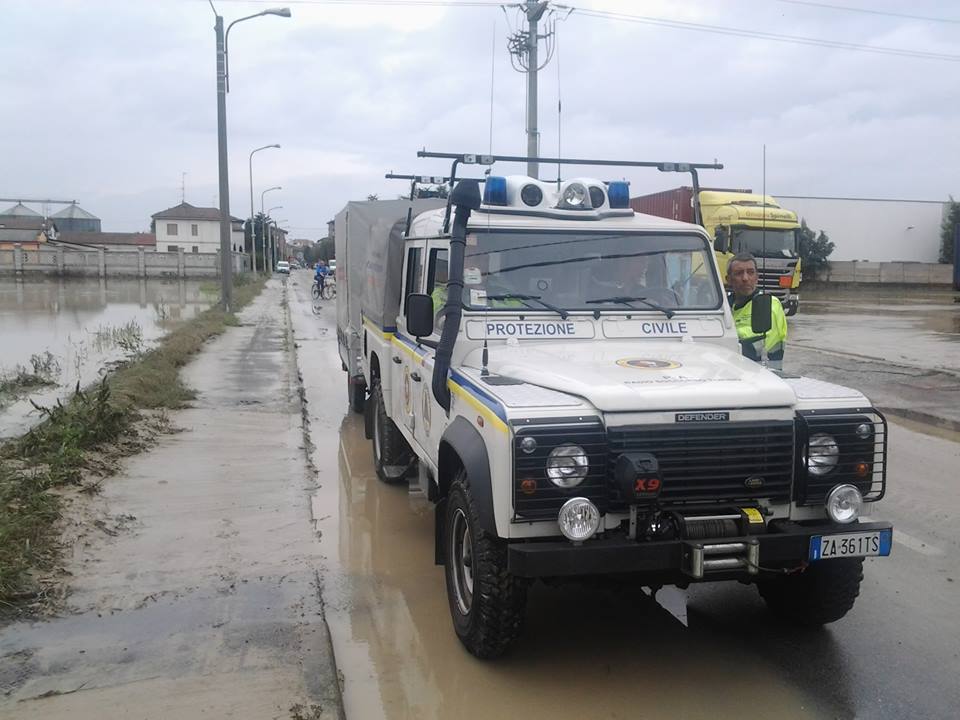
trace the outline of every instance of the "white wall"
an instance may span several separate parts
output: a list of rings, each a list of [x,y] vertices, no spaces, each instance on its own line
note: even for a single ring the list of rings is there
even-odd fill
[[[176,246],[184,248],[184,252],[191,253],[196,245],[198,253],[216,253],[220,248],[220,225],[218,221],[202,220],[164,220],[158,219],[156,222],[157,252],[166,252],[169,247]],[[232,242],[239,252],[243,252],[244,236],[242,231],[233,230],[232,235]],[[167,235],[168,224],[177,224],[178,232],[177,236]],[[191,225],[197,224],[198,235],[193,236]]]
[[[934,263],[938,261],[940,244],[940,225],[947,206],[946,202],[930,201],[881,200],[848,198],[824,198],[775,195],[782,206],[796,212],[799,218],[805,219],[809,227],[816,232],[824,231],[835,244],[835,249],[829,259],[833,261],[866,260],[877,262],[906,261]]]

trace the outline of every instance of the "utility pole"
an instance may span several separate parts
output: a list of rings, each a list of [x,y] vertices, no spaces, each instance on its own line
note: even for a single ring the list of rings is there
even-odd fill
[[[232,308],[232,250],[231,243],[232,225],[229,204],[229,194],[226,115],[226,83],[227,79],[225,41],[225,36],[222,16],[216,15],[215,25],[216,43],[218,137],[220,232],[220,250],[221,302],[225,311],[230,312]]]
[[[514,33],[508,40],[508,47],[514,69],[527,74],[527,120],[526,124],[527,146],[527,156],[532,158],[539,157],[538,102],[538,71],[548,63],[552,56],[552,48],[548,43],[554,32],[553,24],[548,24],[547,32],[542,37],[539,33],[539,23],[549,6],[549,0],[526,0],[523,4],[516,6],[523,14],[527,22],[527,30]],[[547,58],[541,66],[539,61],[538,44],[541,39],[548,40]],[[537,178],[540,164],[532,160],[528,165],[527,172],[530,177]]]

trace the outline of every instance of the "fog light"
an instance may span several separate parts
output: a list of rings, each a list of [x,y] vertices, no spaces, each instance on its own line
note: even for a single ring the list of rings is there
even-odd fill
[[[558,524],[563,535],[569,540],[576,542],[582,542],[595,535],[600,523],[600,512],[589,499],[578,497],[568,500],[562,507],[558,516]]]
[[[838,523],[845,524],[851,523],[859,518],[862,506],[862,496],[860,492],[855,486],[846,484],[834,487],[828,495],[825,504],[826,511],[831,520]]]

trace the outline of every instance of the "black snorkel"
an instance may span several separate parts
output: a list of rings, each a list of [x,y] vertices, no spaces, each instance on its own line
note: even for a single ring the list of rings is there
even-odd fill
[[[445,304],[441,312],[444,319],[444,324],[436,351],[431,385],[433,394],[439,405],[449,412],[450,408],[450,393],[447,383],[453,349],[460,327],[462,315],[463,289],[463,274],[467,223],[472,211],[479,208],[481,204],[481,196],[478,181],[471,179],[465,179],[458,182],[450,194],[448,205],[455,208],[449,248],[447,295]]]

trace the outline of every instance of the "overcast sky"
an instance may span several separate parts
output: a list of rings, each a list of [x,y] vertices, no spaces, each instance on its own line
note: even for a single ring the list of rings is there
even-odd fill
[[[703,178],[703,183],[760,189],[763,181],[762,147],[767,146],[766,188],[769,194],[931,199],[960,195],[960,2],[925,0],[837,0],[833,3],[789,0],[568,0],[565,5],[617,13],[616,18],[556,10],[557,52],[540,74],[541,154],[601,158],[722,162],[727,169]],[[373,3],[292,0],[292,18],[261,17],[236,25],[229,36],[231,88],[227,103],[232,214],[246,218],[250,208],[248,157],[253,147],[281,144],[254,157],[255,206],[259,209],[261,189],[281,185],[266,201],[295,237],[322,238],[328,221],[350,199],[397,197],[406,185],[382,178],[386,171],[442,174],[450,165],[416,159],[416,151],[489,152],[499,154],[525,153],[525,77],[511,68],[506,36],[517,27],[516,11],[472,2],[435,4],[416,0]],[[74,199],[103,220],[103,230],[147,230],[151,214],[179,203],[184,172],[186,201],[201,206],[217,205],[217,146],[214,15],[207,0],[0,0],[0,197]],[[756,32],[942,55],[948,59],[930,59],[761,39]],[[677,186],[683,179],[649,171],[626,171],[635,194]],[[228,22],[284,2],[214,1]],[[650,23],[651,18],[710,27],[710,32]],[[716,31],[718,27],[749,31],[746,37]],[[502,173],[522,172],[522,166],[504,167]]]

